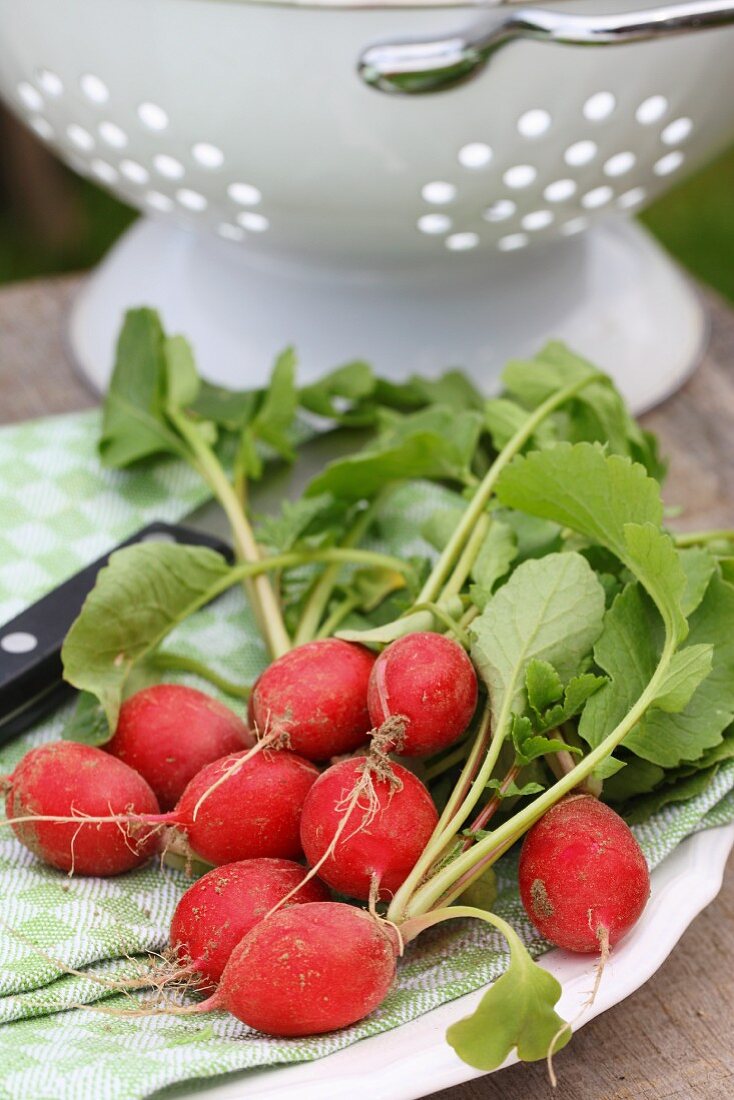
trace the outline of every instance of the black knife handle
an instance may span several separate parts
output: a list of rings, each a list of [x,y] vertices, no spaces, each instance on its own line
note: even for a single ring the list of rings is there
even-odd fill
[[[233,561],[232,549],[221,540],[200,531],[155,521],[73,576],[0,628],[0,742],[4,742],[21,732],[55,706],[69,689],[62,679],[61,648],[66,634],[79,613],[86,597],[94,586],[98,573],[116,550],[144,541],[166,541],[211,548]]]

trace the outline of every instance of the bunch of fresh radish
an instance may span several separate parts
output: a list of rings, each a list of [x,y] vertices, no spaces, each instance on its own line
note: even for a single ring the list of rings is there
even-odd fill
[[[522,1060],[545,1058],[569,1039],[570,1027],[555,1011],[562,990],[494,905],[494,866],[520,844],[519,893],[529,919],[546,941],[572,951],[606,955],[640,917],[649,893],[649,873],[634,835],[608,802],[639,822],[669,802],[689,797],[689,779],[709,783],[722,759],[734,758],[733,530],[676,535],[668,530],[659,481],[664,472],[655,441],[633,419],[608,378],[559,343],[507,366],[502,397],[487,399],[459,374],[390,384],[357,361],[299,389],[293,352],[282,353],[263,391],[230,392],[201,380],[186,340],[166,335],[156,314],[138,309],[126,317],[104,414],[101,460],[116,470],[173,457],[190,465],[219,502],[230,524],[235,563],[205,548],[150,542],[114,552],[63,643],[64,679],[83,694],[61,742],[32,749],[7,780],[7,818],[21,841],[47,863],[71,873],[111,876],[162,853],[208,871],[183,895],[172,924],[170,959],[151,968],[151,985],[161,990],[177,979],[208,997],[175,1011],[227,1010],[255,1029],[277,1036],[306,1036],[348,1026],[377,1008],[391,987],[399,954],[427,928],[457,917],[484,920],[508,942],[507,967],[470,1016],[451,1026],[446,1037],[461,1058],[478,1069],[494,1069],[515,1049]],[[183,621],[240,584],[271,663],[250,688],[163,644]],[[345,433],[359,431],[354,450],[326,464],[297,500],[262,521],[253,515],[251,485],[263,476],[265,455],[294,462],[298,408]],[[166,667],[186,671],[249,703],[247,723],[203,693],[171,684],[133,690]],[[438,483],[415,556],[402,511],[426,499],[426,481]],[[401,513],[403,535],[390,545],[388,522]]]
[[[406,634],[376,655],[365,647],[331,638],[298,646],[270,665],[253,686],[248,713],[252,731],[228,708],[194,688],[163,684],[140,691],[124,702],[115,734],[105,750],[65,740],[31,750],[5,782],[7,817],[18,839],[47,864],[79,875],[115,875],[139,865],[182,836],[191,855],[215,866],[184,893],[171,925],[172,978],[183,978],[211,996],[188,1011],[226,1010],[256,1029],[278,1036],[310,1035],[347,1026],[374,1010],[389,992],[403,945],[436,919],[436,907],[422,919],[386,920],[379,903],[394,898],[431,840],[440,818],[426,785],[394,757],[424,758],[451,746],[465,734],[477,708],[478,680],[470,658],[456,641],[435,632]],[[552,808],[526,836],[520,868],[521,894],[530,919],[549,941],[576,951],[605,951],[631,927],[643,909],[649,889],[648,872],[639,847],[621,818],[589,795],[573,795]],[[329,889],[370,904],[367,910],[330,899]]]

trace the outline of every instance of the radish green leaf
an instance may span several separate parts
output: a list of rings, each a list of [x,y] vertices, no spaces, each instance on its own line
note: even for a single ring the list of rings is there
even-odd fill
[[[525,706],[525,678],[531,661],[541,660],[550,663],[562,680],[573,676],[601,633],[604,610],[604,592],[587,560],[576,553],[548,554],[544,559],[528,561],[518,566],[506,584],[498,590],[472,625],[474,660],[489,690],[493,714],[497,719],[502,712],[522,713]]]
[[[516,933],[502,922],[502,931],[507,936],[510,949],[510,963],[506,972],[492,984],[473,1013],[451,1025],[446,1034],[446,1039],[462,1060],[477,1069],[488,1071],[497,1069],[514,1050],[523,1061],[534,1061],[546,1058],[553,1043],[556,1050],[560,1049],[570,1040],[571,1030],[554,1009],[561,995],[561,987],[557,979],[533,961]]]
[[[207,548],[155,542],[139,544],[117,551],[99,574],[95,585],[65,640],[62,651],[65,680],[80,690],[93,694],[101,702],[111,729],[115,728],[126,682],[134,665],[154,648],[179,623],[225,588],[230,568],[221,555]]]

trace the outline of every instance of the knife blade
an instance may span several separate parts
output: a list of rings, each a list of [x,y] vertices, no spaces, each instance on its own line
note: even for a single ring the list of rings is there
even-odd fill
[[[61,648],[66,634],[79,613],[86,597],[94,586],[98,573],[107,563],[111,554],[125,547],[148,541],[165,541],[211,548],[232,561],[233,551],[223,539],[185,526],[155,522],[145,527],[61,584],[0,628],[0,743],[4,743],[26,729],[52,710],[74,689],[62,680]]]

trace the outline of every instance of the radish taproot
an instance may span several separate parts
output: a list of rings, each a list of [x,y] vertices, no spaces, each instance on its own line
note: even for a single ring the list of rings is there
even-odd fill
[[[277,1037],[295,1037],[321,1034],[349,1026],[371,1013],[384,999],[394,981],[399,938],[390,925],[364,911],[342,903],[324,902],[283,908],[256,925],[233,950],[214,995],[196,1007],[195,1013],[224,1009],[254,1029]]]
[[[370,717],[367,705],[368,682],[376,656],[362,646],[331,638],[311,642],[297,647],[275,661],[263,672],[253,686],[249,704],[249,722],[261,735],[285,733],[289,736],[289,748],[310,760],[323,761],[355,750],[366,742],[370,728]]]
[[[215,987],[233,950],[243,937],[277,905],[287,897],[286,905],[293,905],[329,901],[329,892],[317,878],[303,883],[304,868],[296,863],[285,859],[255,858],[214,868],[188,888],[179,901],[171,923],[170,942],[181,965],[191,968],[203,980],[196,985],[201,990]]]
[[[31,851],[51,866],[80,875],[108,876],[120,874],[142,864],[158,850],[161,842],[155,827],[161,818],[155,794],[143,777],[126,764],[98,748],[70,741],[58,741],[30,749],[7,780],[6,812],[15,835]]]
[[[428,791],[418,778],[402,766],[390,761],[378,762],[377,768],[369,756],[340,762],[327,769],[314,784],[306,798],[301,818],[301,840],[308,862],[331,887],[351,897],[366,900],[374,888],[379,888],[378,897],[390,897],[405,880],[427,843],[437,823],[438,814]]]
[[[204,766],[226,755],[253,746],[254,739],[244,722],[230,709],[209,695],[187,686],[175,684],[160,684],[142,690],[128,698],[122,705],[114,735],[105,747],[111,753],[132,767],[144,777],[154,791],[163,810],[173,809],[187,784]]]
[[[529,918],[544,938],[559,947],[581,953],[606,952],[630,930],[642,914],[650,893],[650,878],[645,858],[633,834],[622,818],[609,807],[590,795],[573,794],[556,803],[531,829],[524,840],[519,865],[519,882],[522,901]]]
[[[450,638],[430,631],[406,635],[387,646],[376,660],[369,679],[368,704],[372,727],[378,728],[390,718],[404,718],[404,730],[401,743],[395,744],[395,750],[407,756],[423,756],[435,753],[453,744],[467,729],[476,708],[478,693],[478,682],[472,663],[461,646]]]

